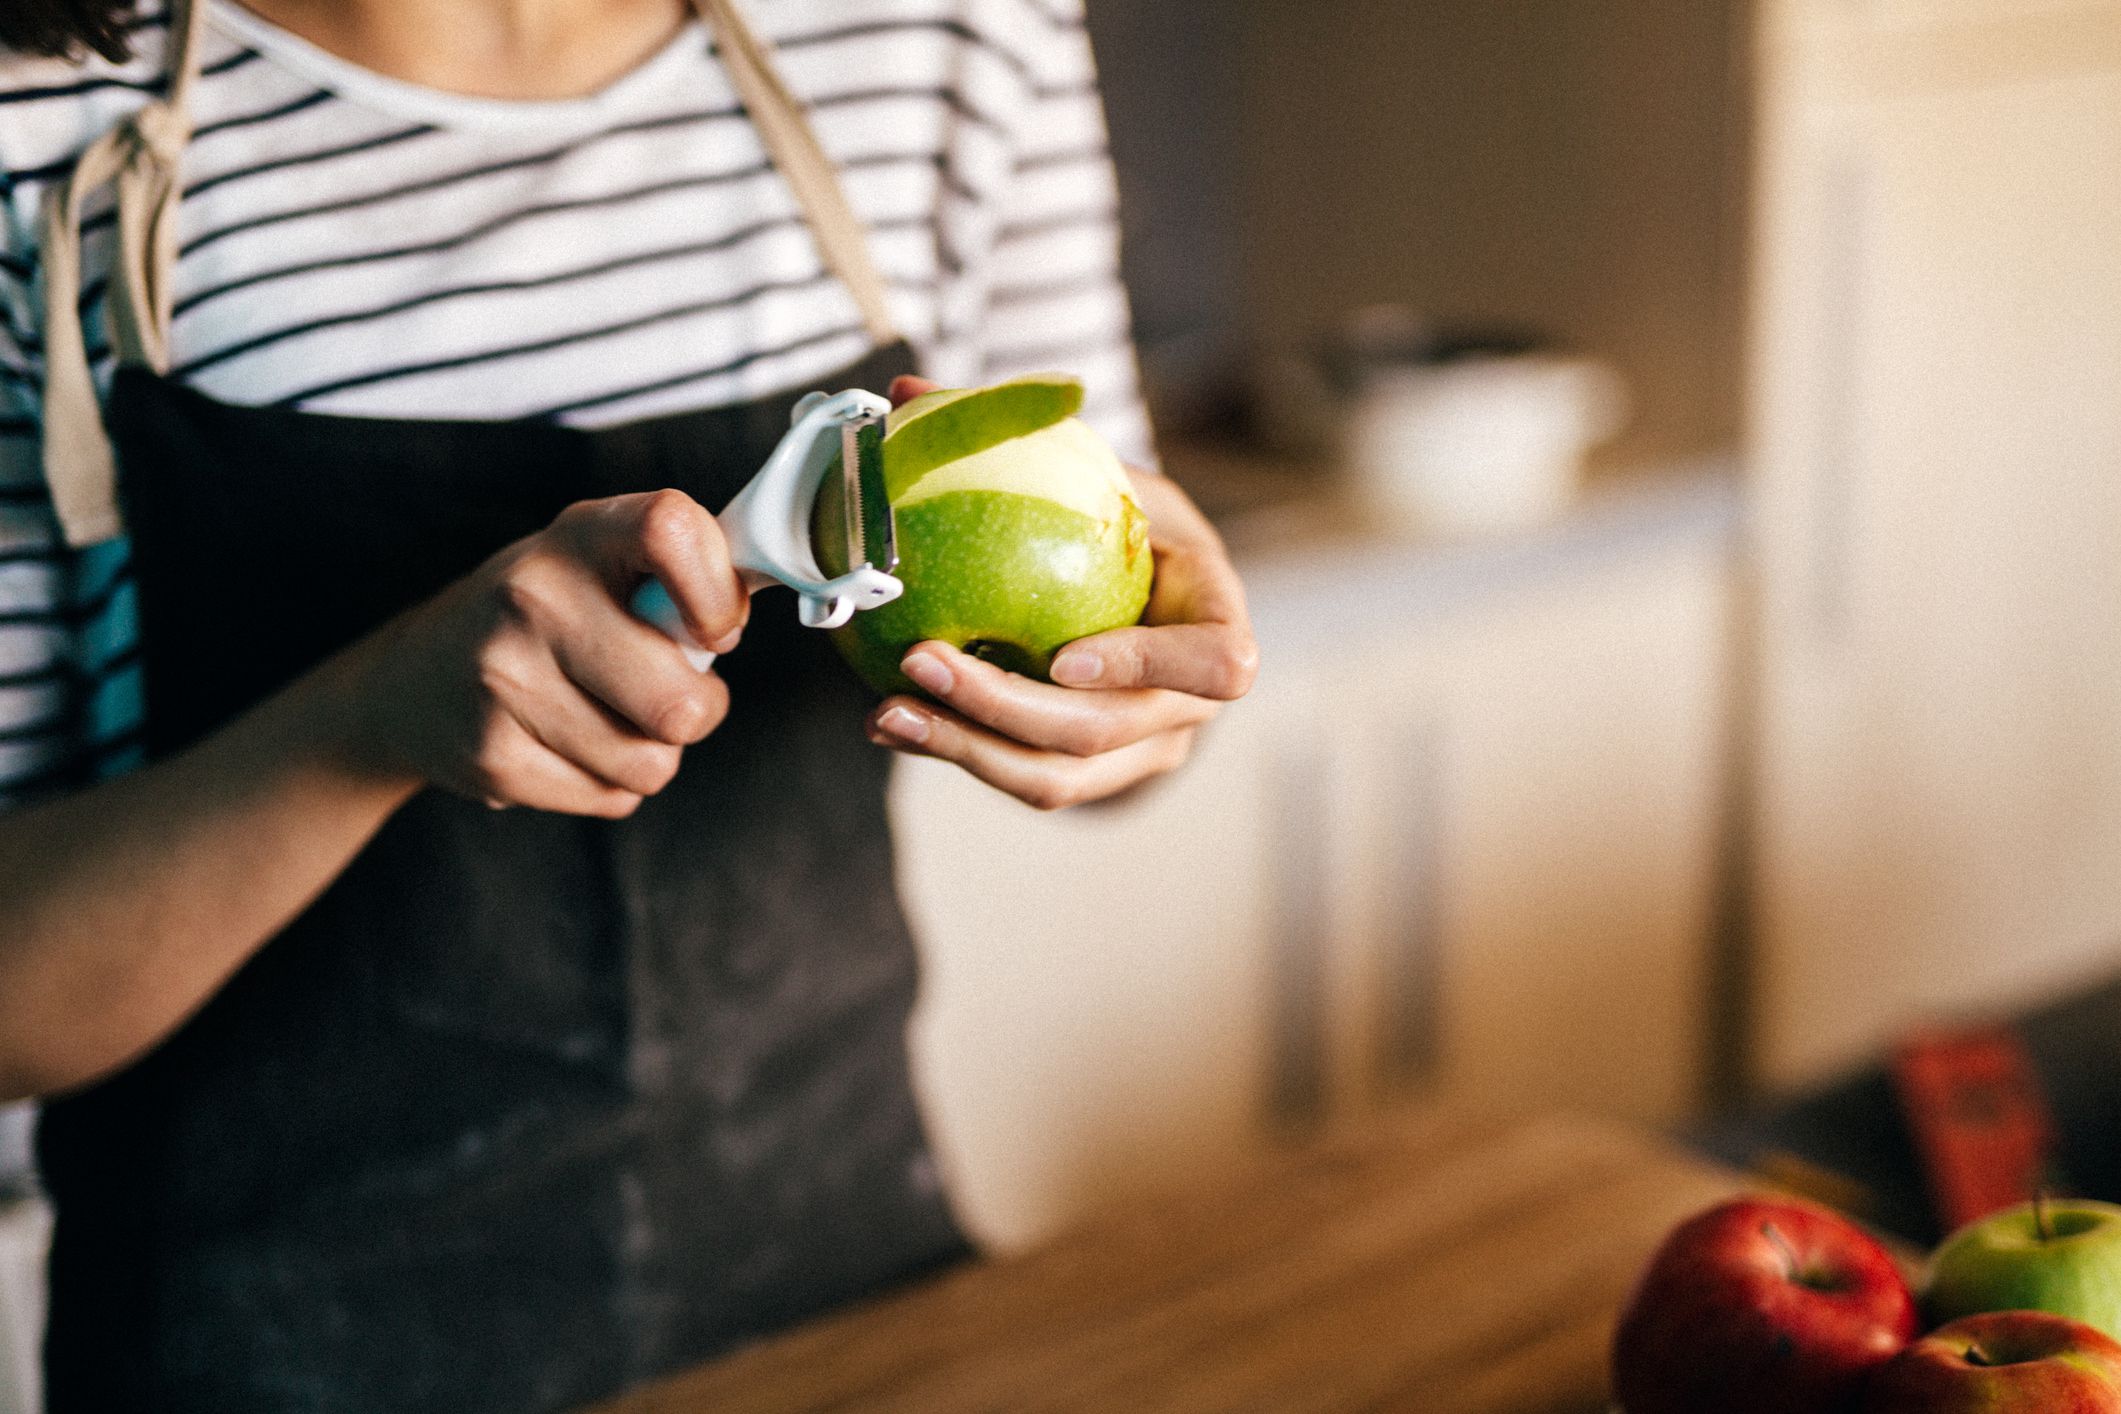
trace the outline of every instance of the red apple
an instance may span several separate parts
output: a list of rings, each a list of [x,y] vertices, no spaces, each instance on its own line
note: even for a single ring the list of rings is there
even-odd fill
[[[1909,1346],[1875,1375],[1862,1414],[2121,1414],[2121,1345],[2095,1328],[2064,1317],[2033,1311],[2009,1311],[1961,1318]]]
[[[1891,1257],[1861,1229],[1827,1209],[1791,1200],[1758,1198],[1729,1201],[1675,1228],[1653,1257],[1624,1311],[1611,1358],[1614,1394],[1628,1414],[1846,1414],[1854,1409],[1870,1374],[1904,1348],[1917,1327],[1913,1297]]]

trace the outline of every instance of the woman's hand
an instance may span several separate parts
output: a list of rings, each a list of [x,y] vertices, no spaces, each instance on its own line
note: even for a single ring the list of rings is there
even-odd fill
[[[716,523],[684,494],[670,491],[583,503],[185,750],[73,795],[0,818],[0,1099],[62,1091],[112,1071],[172,1031],[328,885],[413,791],[432,782],[489,802],[596,816],[624,816],[672,777],[683,745],[708,735],[727,708],[723,684],[692,669],[674,644],[622,607],[648,573],[661,577],[698,640],[725,649],[734,644],[749,609]]]
[[[951,761],[989,784],[1038,808],[1051,810],[1108,798],[1184,763],[1199,727],[1251,688],[1258,661],[1242,586],[1215,531],[1179,487],[1158,475],[1130,473],[1148,520],[1156,567],[1152,595],[1141,625],[1080,639],[1055,657],[1050,685],[1004,671],[940,642],[922,643],[908,653],[901,668],[937,702],[896,695],[878,706],[866,723],[872,741],[899,751]],[[901,402],[932,385],[902,378],[890,391]]]
[[[502,551],[470,575],[381,630],[354,650],[355,752],[363,765],[414,777],[490,804],[611,818],[627,816],[675,776],[684,747],[707,737],[727,713],[727,692],[719,677],[695,671],[669,637],[630,614],[625,602],[649,575],[661,578],[696,640],[719,652],[734,647],[748,616],[748,595],[732,568],[721,529],[707,512],[683,492],[667,490],[576,504],[545,530]]]

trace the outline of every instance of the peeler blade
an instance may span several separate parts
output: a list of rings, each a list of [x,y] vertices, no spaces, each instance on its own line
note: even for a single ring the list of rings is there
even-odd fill
[[[876,415],[855,419],[842,426],[842,459],[847,517],[847,548],[849,564],[867,565],[889,575],[898,567],[894,513],[889,501],[883,471],[884,417]]]

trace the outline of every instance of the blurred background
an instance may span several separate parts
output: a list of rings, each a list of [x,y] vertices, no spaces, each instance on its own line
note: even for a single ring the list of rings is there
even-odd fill
[[[1222,523],[1251,585],[1266,665],[1257,695],[1214,727],[1188,773],[1121,803],[1055,818],[1026,812],[946,769],[907,769],[895,786],[904,878],[931,969],[915,1046],[929,1107],[969,1225],[997,1248],[1024,1246],[1104,1203],[1228,1168],[1291,1136],[1377,1124],[1415,1103],[1585,1110],[1660,1126],[1736,1163],[1767,1167],[1922,1238],[1972,1073],[2009,1076],[2008,1106],[2035,1109],[2036,1164],[2071,1186],[2121,1200],[2121,861],[2121,4],[2098,0],[1091,0],[1129,236],[1125,257],[1166,465]],[[35,1315],[0,1278],[0,1351]],[[21,1206],[0,1251],[25,1271],[38,1236]],[[23,1168],[19,1121],[0,1120],[0,1170]]]
[[[2121,6],[2105,0],[1331,0],[1302,6],[1211,0],[1092,0],[1128,233],[1126,262],[1166,465],[1220,520],[1250,580],[1266,658],[1260,690],[1216,727],[1193,770],[1134,801],[1058,820],[1020,813],[942,770],[899,782],[906,872],[933,961],[919,1051],[973,1223],[1003,1244],[1027,1242],[1120,1193],[1183,1182],[1291,1133],[1374,1124],[1422,1102],[1590,1110],[1665,1127],[1722,1157],[1805,1183],[1919,1239],[1935,1231],[1937,1174],[1980,1112],[2029,1119],[2026,1173],[2121,1198],[2121,938]]]

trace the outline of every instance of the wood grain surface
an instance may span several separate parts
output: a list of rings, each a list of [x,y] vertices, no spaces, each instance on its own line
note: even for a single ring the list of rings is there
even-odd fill
[[[1616,1311],[1641,1263],[1676,1220],[1739,1189],[1743,1181],[1652,1138],[1592,1121],[1433,1115],[1369,1136],[1313,1146],[1189,1194],[1119,1212],[1018,1259],[975,1263],[919,1287],[798,1329],[604,1405],[597,1414],[856,1411],[956,1414],[997,1411],[1275,1411],[1405,1411],[1409,1414],[1604,1414],[1604,1353]]]

